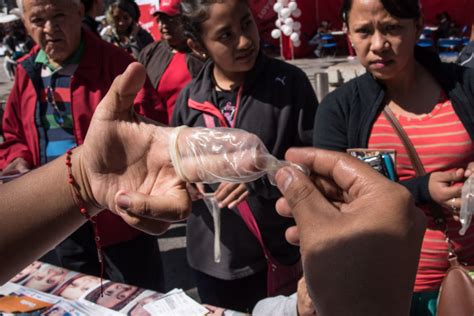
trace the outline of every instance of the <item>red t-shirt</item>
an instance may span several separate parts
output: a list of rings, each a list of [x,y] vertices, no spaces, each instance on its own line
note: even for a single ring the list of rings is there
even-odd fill
[[[447,171],[465,167],[474,160],[473,142],[453,108],[451,102],[444,97],[434,108],[431,113],[413,117],[398,115],[398,119],[414,146],[427,173],[438,171]],[[444,233],[438,230],[434,230],[435,226],[431,217],[428,217],[428,228],[424,236],[414,292],[431,291],[438,289],[449,265],[448,259],[448,249]],[[401,181],[416,177],[415,172],[408,155],[401,141],[383,114],[380,114],[373,127],[369,139],[369,148],[390,149],[396,149],[396,170]],[[455,251],[461,261],[470,264],[474,264],[474,226],[470,227],[464,236],[459,235],[461,224],[453,219],[450,210],[445,210],[449,236],[455,247]]]
[[[167,110],[168,116],[168,123],[171,121],[172,113],[177,99],[182,89],[190,82],[192,78],[187,66],[186,59],[186,54],[176,52],[173,56],[158,85],[157,92],[164,106]]]

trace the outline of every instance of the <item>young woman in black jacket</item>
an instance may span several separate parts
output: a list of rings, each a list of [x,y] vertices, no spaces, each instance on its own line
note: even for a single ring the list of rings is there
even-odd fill
[[[289,147],[307,145],[311,143],[312,128],[317,102],[314,92],[306,75],[299,69],[284,62],[268,58],[260,52],[258,31],[246,0],[226,0],[217,2],[209,0],[183,0],[182,5],[186,33],[189,38],[188,45],[198,54],[209,58],[199,75],[182,92],[176,103],[172,119],[172,125],[235,127],[249,131],[260,137],[270,152],[281,159]],[[267,264],[262,248],[241,217],[241,204],[247,205],[259,228],[265,245],[273,257],[282,264],[293,265],[299,261],[299,248],[289,245],[285,239],[285,230],[292,224],[290,219],[280,217],[275,210],[275,202],[281,195],[266,179],[246,185],[223,183],[208,190],[216,191],[214,195],[222,210],[221,259],[219,263],[214,262],[213,252],[214,234],[211,214],[202,201],[195,202],[187,224],[187,247],[188,261],[195,273],[198,291],[202,301],[209,304],[250,312],[256,302],[267,296]],[[298,278],[294,278],[294,292]]]

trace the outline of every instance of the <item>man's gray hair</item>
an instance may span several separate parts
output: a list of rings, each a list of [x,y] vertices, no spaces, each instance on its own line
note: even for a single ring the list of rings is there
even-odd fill
[[[20,12],[21,17],[22,16],[24,15],[24,11],[23,2],[25,0],[16,0],[16,2]],[[71,0],[71,3],[78,5],[80,5],[81,1],[82,0]]]

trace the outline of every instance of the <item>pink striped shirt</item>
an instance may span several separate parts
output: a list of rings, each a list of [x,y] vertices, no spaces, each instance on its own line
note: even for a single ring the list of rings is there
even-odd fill
[[[430,113],[412,117],[397,115],[398,119],[414,146],[427,172],[446,171],[458,168],[465,168],[469,162],[474,161],[473,144],[469,135],[454,110],[450,101],[445,98],[439,102]],[[425,234],[424,238],[415,286],[415,292],[438,290],[446,270],[449,266],[448,258],[448,248],[444,232],[436,230],[432,218],[428,217],[428,228]],[[383,114],[380,114],[373,125],[369,141],[369,148],[376,149],[396,149],[396,170],[400,180],[406,180],[415,177],[415,172],[408,155],[401,141]],[[458,234],[461,225],[450,216],[450,210],[444,210],[447,220],[448,234],[454,245],[456,253],[461,261],[470,264],[474,264],[474,226],[470,227],[464,237]]]

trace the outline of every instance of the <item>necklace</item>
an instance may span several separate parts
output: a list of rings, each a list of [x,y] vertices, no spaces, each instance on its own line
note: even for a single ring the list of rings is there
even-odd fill
[[[230,89],[226,89],[222,87],[218,84],[216,79],[215,78],[214,74],[213,73],[211,79],[217,91],[226,92],[232,92],[238,89],[240,87],[238,86]]]

